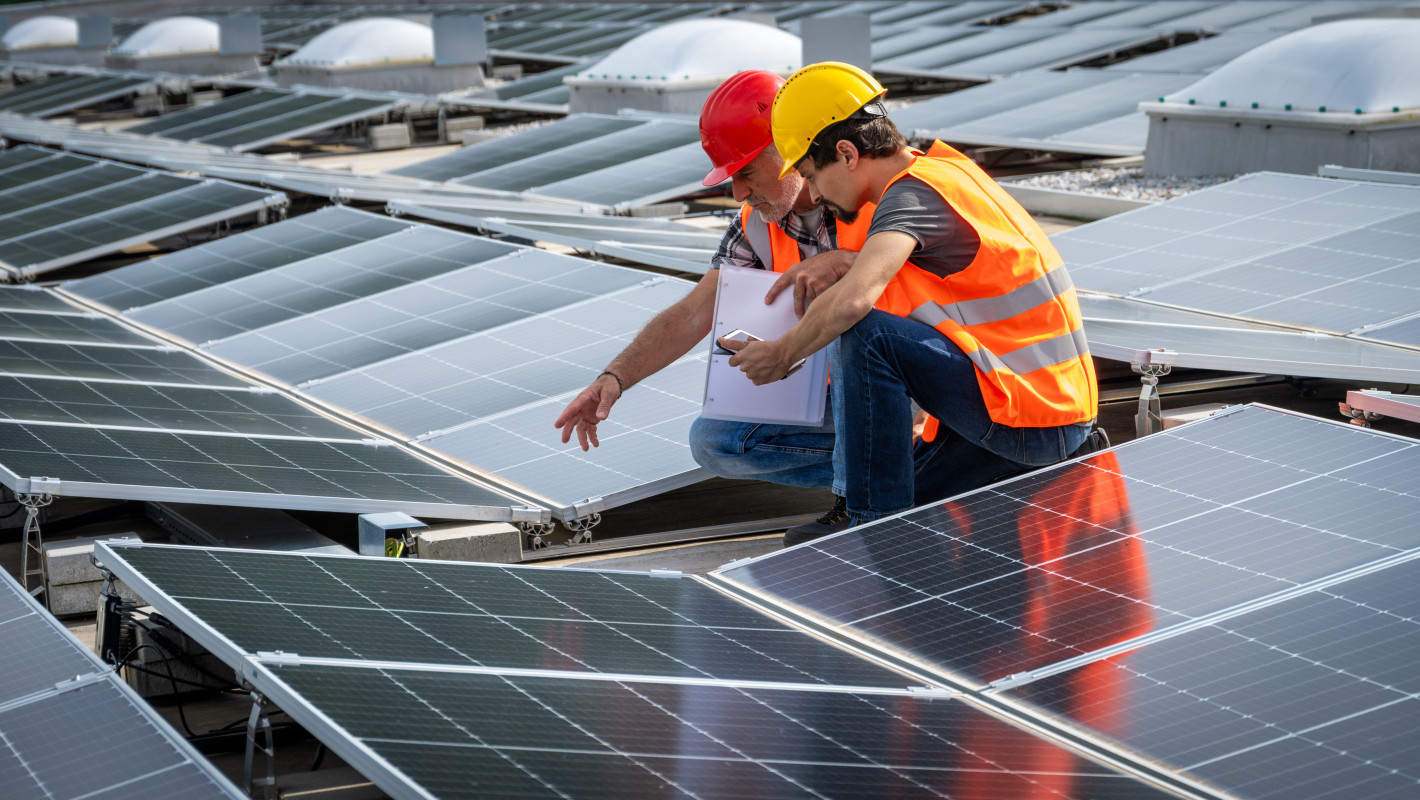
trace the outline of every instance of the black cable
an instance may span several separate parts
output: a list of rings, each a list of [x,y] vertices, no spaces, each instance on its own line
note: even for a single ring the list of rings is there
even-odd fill
[[[115,664],[114,671],[115,673],[126,665],[131,669],[137,669],[142,672],[151,672],[148,670],[128,664],[129,660],[137,653],[146,648],[150,648],[157,652],[162,659],[173,688],[174,699],[176,704],[180,721],[184,730],[189,738],[193,738],[197,735],[191,729],[186,719],[183,704],[177,686],[178,681],[173,672],[166,653],[160,648],[154,645],[145,643],[137,646],[130,651],[119,661]]]

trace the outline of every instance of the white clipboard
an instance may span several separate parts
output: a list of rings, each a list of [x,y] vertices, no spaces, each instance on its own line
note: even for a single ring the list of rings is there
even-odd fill
[[[808,357],[802,366],[787,378],[756,387],[744,373],[728,364],[731,356],[716,353],[716,339],[736,331],[743,331],[763,340],[778,339],[798,321],[793,311],[793,290],[783,291],[770,306],[764,303],[764,296],[780,275],[768,270],[724,266],[720,272],[710,343],[710,353],[702,415],[711,419],[817,426],[823,422],[828,378],[827,353],[821,350]]]

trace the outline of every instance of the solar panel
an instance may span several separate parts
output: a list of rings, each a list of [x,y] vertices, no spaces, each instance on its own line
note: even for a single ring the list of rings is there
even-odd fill
[[[0,191],[7,191],[62,174],[93,167],[93,160],[65,154],[57,154],[52,151],[27,146],[20,150],[36,153],[36,157],[32,159],[28,158],[14,166],[9,166],[0,172]]]
[[[151,341],[134,332],[98,315],[86,315],[66,313],[31,313],[0,311],[0,340],[47,341],[88,344],[152,345]]]
[[[915,138],[943,138],[947,131],[996,114],[1013,110],[1044,100],[1069,94],[1080,89],[1111,81],[1110,75],[1094,70],[1071,70],[1067,71],[1029,71],[994,82],[927,99],[892,111],[890,116],[899,129]]]
[[[617,132],[458,178],[456,182],[486,189],[513,191],[527,190],[556,197],[564,196],[582,200],[581,195],[564,195],[557,192],[557,182],[613,167],[693,142],[699,147],[698,129],[691,123],[667,120],[654,120],[635,127]]]
[[[1012,74],[1028,69],[1055,69],[1088,62],[1168,38],[1169,34],[1146,28],[1093,28],[1083,27],[1062,32],[1041,40],[1014,44],[1005,42],[999,49],[934,69],[934,74],[973,80],[983,80]]]
[[[649,265],[702,274],[706,271],[722,237],[721,233],[692,225],[664,220],[628,217],[595,215],[510,213],[502,214],[481,213],[475,210],[421,204],[413,202],[396,201],[390,204],[391,211],[533,241],[564,245],[588,253],[618,258]]]
[[[397,104],[385,99],[355,98],[328,98],[324,101],[305,109],[289,112],[201,139],[203,143],[232,148],[237,151],[252,150],[280,141],[296,138],[313,132],[330,129],[358,120],[374,116]]]
[[[208,365],[188,354],[154,346],[106,346],[96,343],[76,344],[42,341],[8,341],[0,338],[0,373],[11,375],[69,377],[83,379],[124,380],[142,383],[189,384],[211,386],[246,387],[248,383]]]
[[[1353,409],[1420,423],[1420,396],[1403,394],[1398,394],[1377,390],[1348,391],[1346,403]]]
[[[1179,2],[1173,2],[1165,4],[1139,2],[1135,0],[1096,0],[1096,1],[1056,9],[1047,13],[1012,22],[1012,26],[1031,27],[1063,27],[1079,25],[1101,19],[1105,20],[1105,24],[1114,24],[1113,17],[1127,11],[1150,6],[1181,6],[1196,5]],[[1144,24],[1135,22],[1121,24]]]
[[[445,519],[509,519],[515,500],[440,469],[393,446],[368,441],[306,439],[88,427],[0,420],[0,482],[19,494],[30,492],[31,475],[59,481],[43,490],[69,496],[366,513],[393,511]]]
[[[351,438],[354,432],[276,393],[249,387],[225,389],[189,386],[166,386],[64,379],[0,376],[0,419],[86,425],[331,438]]]
[[[132,313],[132,318],[198,344],[219,339],[319,310],[363,296],[427,278],[511,252],[515,247],[420,225],[390,236],[312,257],[219,284],[140,308]]]
[[[459,149],[451,153],[390,171],[391,175],[433,180],[450,180],[521,160],[646,124],[644,120],[589,114],[580,114],[514,135],[485,140]]]
[[[288,92],[266,89],[258,89],[249,92],[225,98],[219,102],[187,109],[160,117],[154,120],[129,127],[128,132],[146,135],[165,136],[170,130],[177,134],[185,126],[230,114],[236,111],[276,100],[286,96]]]
[[[706,477],[690,456],[688,442],[689,426],[700,413],[706,372],[702,345],[692,349],[693,355],[666,368],[641,383],[618,402],[615,416],[599,424],[600,449],[587,454],[544,433],[549,421],[573,395],[574,389],[557,398],[538,401],[423,440],[422,444],[498,475],[502,482],[535,496],[539,504],[548,505],[558,519],[576,519],[698,482]],[[594,356],[609,355],[611,348],[601,341],[572,355],[588,357],[574,365],[585,386],[596,374]],[[568,367],[542,358],[527,371]],[[511,387],[512,393],[526,393],[529,382]]]
[[[1129,295],[1164,303],[1386,339],[1386,332],[1377,328],[1412,316],[1420,304],[1420,285],[1415,274],[1414,225],[1420,218],[1420,188],[1259,172],[1173,200],[1078,227],[1052,237],[1082,288]]]
[[[263,89],[227,99],[211,105],[185,111],[131,128],[132,132],[154,135],[238,149],[252,149],[310,132],[336,127],[349,121],[366,117],[396,105],[395,100],[354,97],[303,90],[298,92]]]
[[[1246,31],[1230,30],[1216,36],[1133,58],[1103,68],[1107,71],[1185,73],[1202,73],[1211,71],[1266,42],[1283,35],[1284,31]]]
[[[31,276],[137,244],[264,210],[286,202],[284,195],[272,195],[265,191],[209,179],[201,182],[186,181],[187,185],[118,207],[95,212],[84,218],[52,226],[0,242],[7,259],[13,259],[12,264],[21,265],[20,275]],[[83,207],[72,201],[65,201],[66,208]],[[0,221],[0,232],[9,227],[6,221]],[[111,187],[103,191],[122,194],[117,188]]]
[[[1134,649],[1116,657],[1011,689],[1008,696],[1117,741],[1144,755],[1244,796],[1263,798],[1332,797],[1358,792],[1377,798],[1412,797],[1420,786],[1412,728],[1419,706],[1413,665],[1420,654],[1415,587],[1420,565],[1412,560]],[[1412,461],[1406,476],[1413,488],[1419,476]],[[1312,501],[1306,510],[1322,510]]]
[[[238,798],[242,795],[110,670],[37,605],[7,573],[0,576],[0,627],[7,645],[0,649],[0,734],[7,745],[0,753],[0,783],[6,787],[7,798],[131,797],[140,786],[142,796],[171,800],[206,798]]]
[[[1124,154],[1142,154],[1147,138],[1147,116],[1135,110],[1139,104],[1193,83],[1200,76],[1161,73],[1125,74],[1095,70],[1031,71],[910,106],[893,113],[896,123],[917,138],[933,138],[957,143],[1024,147],[1051,150]]]
[[[112,163],[90,162],[88,166],[54,177],[25,184],[4,192],[0,197],[0,218],[27,209],[91,192],[144,175],[140,170]]]
[[[684,295],[691,283],[417,225],[405,231],[214,284],[131,310],[127,317],[287,383],[311,398],[378,424],[392,434],[490,474],[506,465],[516,478],[494,478],[525,498],[552,496],[559,515],[579,517],[702,479],[686,444],[689,424],[698,414],[706,368],[699,352],[647,381],[623,403],[627,414],[605,430],[616,446],[589,457],[543,433],[548,417],[594,376],[595,368],[623,348],[648,319]],[[120,269],[98,289],[123,294],[140,283]],[[244,236],[229,239],[228,253],[256,253],[261,247]]]
[[[554,793],[570,796],[660,796],[668,786],[694,797],[779,797],[806,791],[818,796],[1020,796],[1043,792],[1066,798],[1162,796],[1154,786],[1073,753],[961,701],[954,692],[886,689],[904,679],[770,620],[689,579],[600,572],[100,544],[100,560],[127,581],[157,597],[163,613],[240,670],[254,685],[392,796]],[[275,623],[264,631],[257,616],[239,608],[269,609]],[[250,650],[280,643],[280,654]]]
[[[817,626],[853,641],[868,641],[916,666],[935,665],[955,682],[979,688],[1129,647],[1131,642],[1184,630],[1420,547],[1420,481],[1375,484],[1360,475],[1411,474],[1420,468],[1420,446],[1345,425],[1256,406],[1122,444],[1113,449],[717,572],[726,585],[796,611]]]
[[[555,263],[556,256],[538,254],[528,259],[548,286],[536,285],[530,288],[561,294],[561,303],[546,313],[493,317],[499,324],[363,368],[304,386],[307,392],[412,436],[458,426],[537,403],[543,415],[559,410],[569,396],[587,385],[605,363],[622,350],[651,317],[685,295],[690,287],[688,282],[671,279],[651,279],[632,270]],[[597,298],[596,314],[590,314],[575,301]],[[509,273],[516,270],[522,261],[503,265]]]
[[[936,46],[922,48],[896,57],[874,62],[874,70],[890,74],[932,75],[945,74],[949,66],[970,59],[1022,45],[1045,40],[1060,35],[1061,31],[1048,28],[1009,28],[973,29],[973,35],[952,39]]]
[[[655,204],[676,198],[708,191],[701,182],[711,166],[709,160],[697,141],[637,159],[534,188],[536,194],[625,209]]]
[[[150,587],[181,603],[190,628],[210,629],[213,650],[228,664],[263,651],[282,650],[302,657],[686,678],[902,688],[912,680],[796,631],[692,579],[619,572],[309,555],[292,557],[258,551],[159,546],[121,549],[115,553],[145,589]]]
[[[24,102],[28,98],[35,96],[40,96],[64,86],[74,84],[83,80],[84,76],[77,74],[63,74],[34,81],[12,88],[0,95],[0,110],[7,110],[12,105]]]
[[[88,299],[121,310],[143,306],[314,256],[327,253],[392,234],[411,226],[383,216],[352,210],[343,206],[334,206],[248,231],[240,237],[229,237],[98,275],[65,284],[65,289]]]
[[[92,75],[54,87],[47,91],[33,93],[0,106],[5,111],[44,117],[99,103],[126,95],[135,93],[142,87],[152,84],[155,79],[151,76],[126,76]]]
[[[27,146],[19,146],[0,151],[0,177],[7,175],[10,170],[18,166],[35,161],[55,157],[51,151]]]
[[[1079,298],[1092,355],[1138,365],[1156,365],[1353,380],[1420,382],[1420,353],[1358,339],[1305,331],[1214,314],[1202,314],[1128,299],[1080,293]]]
[[[295,386],[375,364],[457,338],[511,324],[532,316],[597,298],[600,294],[640,284],[648,277],[634,271],[609,268],[538,251],[520,250],[513,254],[264,327],[214,343],[206,348],[213,354],[247,366]],[[596,284],[588,283],[588,273],[596,274]],[[442,374],[438,370],[426,376],[426,381]]]
[[[339,668],[303,664],[262,669],[260,681],[302,720],[330,719],[324,728],[335,750],[366,769],[378,785],[395,796],[471,797],[482,791],[501,796],[658,797],[670,792],[695,797],[1023,797],[1038,793],[1060,797],[1113,799],[1165,797],[1160,790],[1075,755],[952,698],[619,681]],[[400,712],[371,719],[349,700],[359,696],[399,701]],[[1051,763],[1049,774],[1034,774],[1031,764]],[[467,703],[466,697],[488,698],[487,703]]]
[[[60,156],[53,159],[34,160],[0,172],[0,184],[7,175],[13,180],[7,188],[0,188],[0,244],[5,255],[0,267],[15,277],[26,278],[145,242],[285,204],[284,196],[213,180],[203,181],[114,165],[87,158]]]
[[[54,295],[31,285],[17,287],[0,287],[0,310],[9,311],[65,312],[76,313],[77,309]]]
[[[906,30],[895,31],[880,38],[875,37],[871,45],[871,54],[874,64],[912,53],[925,48],[936,46],[974,35],[980,31],[964,26],[930,26],[914,26]],[[875,35],[882,26],[875,25],[873,29]]]

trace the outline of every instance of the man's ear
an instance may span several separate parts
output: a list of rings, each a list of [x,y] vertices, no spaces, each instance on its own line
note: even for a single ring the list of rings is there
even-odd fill
[[[859,152],[854,144],[848,140],[840,139],[836,145],[836,155],[841,159],[845,161],[845,166],[850,170],[854,169],[860,157]]]

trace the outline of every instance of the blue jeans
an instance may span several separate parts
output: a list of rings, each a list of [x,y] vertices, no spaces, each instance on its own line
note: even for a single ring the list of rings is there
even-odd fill
[[[924,324],[874,310],[838,338],[839,350],[834,379],[839,449],[844,460],[848,513],[859,522],[895,514],[920,504],[962,493],[1028,470],[1060,461],[1081,446],[1089,431],[1089,424],[1039,428],[1016,428],[995,423],[989,417],[972,362],[947,336]],[[941,423],[935,441],[913,443],[910,437],[913,400]]]

